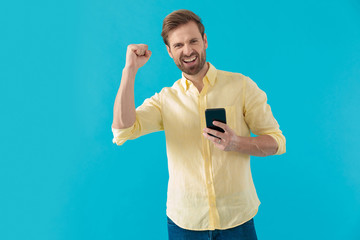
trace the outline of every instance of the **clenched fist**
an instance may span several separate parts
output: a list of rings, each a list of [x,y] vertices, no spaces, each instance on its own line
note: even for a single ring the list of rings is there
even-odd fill
[[[125,67],[133,68],[136,70],[137,70],[145,64],[149,59],[151,55],[151,51],[149,49],[148,51],[148,46],[145,44],[130,44],[132,45],[128,45],[127,49],[126,58],[126,65]]]

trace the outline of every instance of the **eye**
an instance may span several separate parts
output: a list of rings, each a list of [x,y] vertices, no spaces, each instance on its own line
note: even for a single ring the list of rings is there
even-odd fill
[[[196,39],[194,39],[189,42],[194,43],[195,43],[199,40]]]
[[[175,43],[174,48],[178,48],[182,45],[180,44],[176,44]]]

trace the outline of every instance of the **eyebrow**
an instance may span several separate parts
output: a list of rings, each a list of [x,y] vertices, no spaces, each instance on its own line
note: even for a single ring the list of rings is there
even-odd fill
[[[196,38],[193,38],[189,40],[190,42],[194,40],[198,40],[200,38],[194,37]],[[172,46],[174,47],[179,44],[183,44],[179,42],[178,43],[174,43]]]
[[[174,47],[179,44],[182,44],[180,43],[174,43],[172,46]]]

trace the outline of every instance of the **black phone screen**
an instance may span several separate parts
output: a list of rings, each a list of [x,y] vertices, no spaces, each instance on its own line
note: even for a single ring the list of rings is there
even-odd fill
[[[207,128],[213,129],[220,132],[224,132],[225,131],[221,128],[214,125],[213,126],[213,121],[218,121],[226,124],[226,113],[224,108],[213,108],[211,109],[207,109],[205,110],[206,124]],[[216,137],[215,135],[209,134],[210,135]]]

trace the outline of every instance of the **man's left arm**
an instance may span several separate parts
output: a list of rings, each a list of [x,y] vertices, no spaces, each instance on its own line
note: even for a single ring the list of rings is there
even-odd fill
[[[258,88],[255,82],[250,79],[247,76],[245,80],[244,97],[244,107],[243,112],[245,121],[251,130],[258,137],[251,137],[237,136],[235,132],[227,125],[220,122],[214,122],[214,125],[219,126],[226,131],[223,133],[206,128],[204,130],[204,136],[215,144],[215,146],[224,151],[235,151],[251,155],[258,156],[279,155],[286,152],[286,141],[278,124],[273,115],[270,107],[267,103],[267,97],[264,91]],[[220,138],[220,139],[210,136],[206,133],[210,133]]]
[[[225,130],[224,133],[214,130],[207,128],[204,129],[203,135],[215,144],[215,146],[222,150],[227,151],[236,151],[241,153],[255,156],[259,156],[263,157],[276,154],[280,145],[277,142],[272,136],[268,135],[262,135],[255,137],[249,137],[237,136],[235,132],[227,125],[220,122],[214,121],[213,124]],[[208,135],[207,133],[217,136],[218,138]]]

